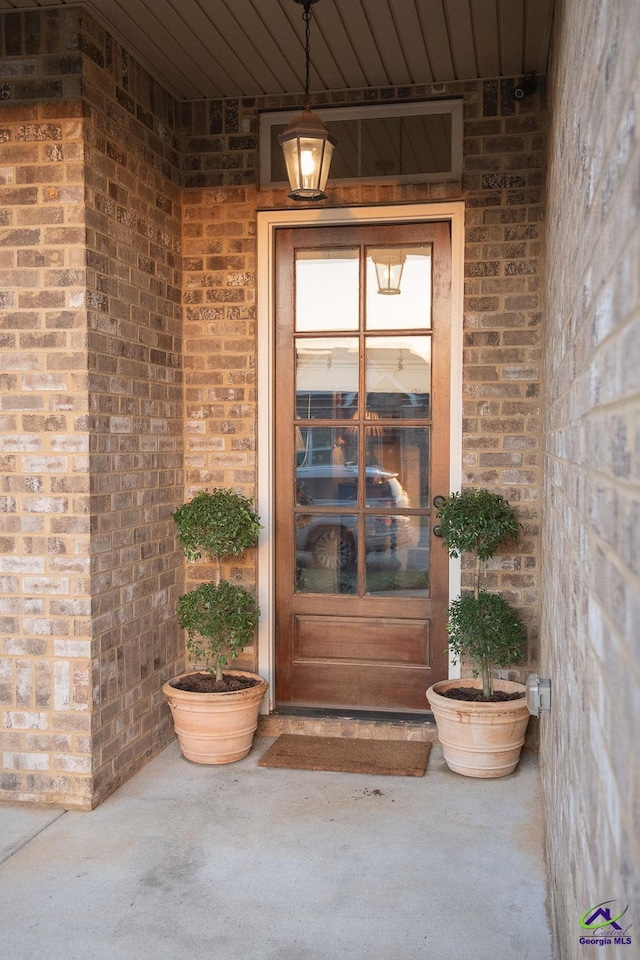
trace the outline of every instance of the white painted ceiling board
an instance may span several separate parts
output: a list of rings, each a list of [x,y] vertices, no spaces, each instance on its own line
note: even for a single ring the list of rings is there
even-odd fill
[[[299,82],[296,74],[289,64],[282,48],[267,28],[259,10],[265,6],[258,0],[223,0],[225,10],[228,11],[229,22],[233,21],[236,25],[228,30],[228,34],[233,40],[234,47],[244,61],[251,61],[247,65],[258,81],[256,89],[263,89],[265,93],[282,93],[293,89]],[[236,37],[244,34],[249,47],[236,43]],[[227,29],[221,18],[216,13],[216,19],[219,29]],[[267,77],[274,78],[270,82]]]
[[[456,78],[459,79],[479,74],[475,51],[471,13],[469,0],[447,0],[446,5],[449,35],[452,49]]]
[[[382,60],[386,75],[394,78],[394,83],[398,85],[408,84],[412,81],[407,65],[407,60],[401,44],[391,6],[387,0],[370,0],[367,6],[366,11],[369,24]]]
[[[367,80],[361,63],[359,50],[353,43],[345,24],[343,17],[344,4],[337,0],[323,0],[327,7],[328,17],[331,17],[331,41],[335,59],[339,63],[344,80],[346,89],[355,89],[367,86]],[[329,7],[333,7],[333,14],[329,13]]]
[[[524,57],[523,73],[531,73],[535,71],[539,73],[545,73],[546,64],[551,28],[553,4],[553,0],[528,0],[526,7]],[[545,57],[541,55],[541,50],[545,50]],[[639,0],[632,0],[633,3]]]
[[[342,30],[338,22],[334,7],[326,0],[321,23],[312,17],[310,24],[311,89],[343,89],[346,85],[342,59],[338,57],[327,37],[333,37]],[[289,5],[285,7],[285,12],[292,17],[293,24],[300,39],[301,72],[303,77],[305,60],[304,45],[305,25],[301,15],[303,8],[290,0]]]
[[[475,54],[480,76],[493,77],[500,75],[499,34],[497,0],[471,0],[471,12]],[[513,0],[515,4],[520,0]]]
[[[523,63],[522,55],[524,46],[523,32],[524,26],[524,0],[500,0],[499,13],[500,70],[505,76],[512,76],[522,71]]]
[[[311,7],[311,91],[361,89],[371,87],[443,82],[456,79],[519,77],[534,70],[545,73],[554,0],[322,0]],[[116,38],[179,99],[298,94],[304,90],[304,40],[303,7],[292,0],[81,0],[0,0],[0,12],[85,5]]]
[[[407,65],[409,76],[409,82],[414,83],[431,81],[433,77],[424,38],[421,21],[414,0],[411,3],[393,5],[392,11],[399,38]]]
[[[235,95],[241,95],[242,90],[258,86],[269,92],[278,92],[278,85],[270,72],[264,70],[264,63],[244,32],[230,15],[224,2],[219,4],[215,24],[197,0],[181,0],[180,16],[186,27],[186,41],[181,44],[186,56],[198,57],[200,67],[208,79],[208,84],[214,83],[218,69],[222,69],[235,87]],[[195,31],[200,46],[196,47],[188,41]],[[166,24],[171,30],[171,23]],[[258,70],[261,74],[258,80]]]
[[[120,5],[119,0],[100,0],[99,20],[106,27],[111,28],[118,39],[125,45],[128,50],[138,57],[145,66],[173,92],[180,92],[182,99],[200,98],[199,89],[192,79],[191,73],[185,75],[176,62],[175,51],[171,49],[171,56],[163,50],[157,47],[145,27],[144,19],[136,19]]]
[[[153,8],[154,17],[146,16],[149,27],[150,37],[157,46],[166,48],[168,43],[172,44],[175,57],[183,72],[189,63],[191,64],[190,74],[197,85],[202,95],[211,83],[214,75],[220,91],[225,90],[229,96],[240,96],[243,87],[229,76],[224,61],[224,45],[217,32],[213,30],[214,38],[208,47],[192,22],[190,28],[171,0],[139,0],[148,12]]]
[[[367,86],[386,86],[393,82],[386,72],[375,38],[371,30],[368,18],[361,0],[353,0],[348,4],[343,4],[342,11],[342,18],[346,29],[354,47],[357,47],[359,58],[365,72]]]
[[[449,26],[443,0],[423,0],[418,6],[418,10],[422,24],[433,82],[441,82],[456,79],[456,75],[449,35]]]

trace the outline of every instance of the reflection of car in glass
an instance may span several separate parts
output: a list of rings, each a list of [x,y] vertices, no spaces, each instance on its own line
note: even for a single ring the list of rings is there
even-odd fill
[[[296,527],[296,549],[299,562],[306,563],[305,554],[309,555],[316,566],[334,570],[347,569],[355,565],[357,554],[358,516],[348,512],[357,508],[358,467],[345,465],[299,466],[296,472],[296,500],[298,505],[308,506],[311,512],[314,506],[341,508],[346,512],[337,515],[303,514],[298,516]],[[411,520],[405,515],[365,515],[366,552],[381,552],[408,545]],[[409,507],[409,499],[396,474],[374,467],[366,467],[366,507],[374,509],[403,508]]]

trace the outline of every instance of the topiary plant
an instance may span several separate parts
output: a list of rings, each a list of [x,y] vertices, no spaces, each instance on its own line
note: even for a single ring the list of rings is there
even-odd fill
[[[464,552],[475,555],[474,594],[460,597],[450,603],[448,625],[449,645],[457,663],[461,658],[470,658],[475,664],[474,675],[482,674],[484,700],[493,698],[492,668],[512,666],[520,659],[525,632],[518,612],[500,595],[480,590],[480,579],[483,568],[501,544],[507,540],[518,541],[520,526],[512,506],[501,496],[484,489],[473,489],[462,493],[451,493],[438,509],[440,532],[451,557],[457,557]]]
[[[481,673],[483,685],[483,699],[491,699],[493,694],[492,670],[496,667],[509,667],[520,659],[524,637],[524,628],[518,613],[500,594],[479,591],[478,596],[470,595],[459,597],[450,603],[448,623],[449,645],[456,663],[467,657],[477,665],[473,675]]]
[[[172,515],[178,530],[178,537],[188,560],[198,560],[204,555],[215,564],[216,581],[204,583],[180,597],[177,606],[178,621],[188,634],[187,647],[192,659],[221,681],[223,669],[233,657],[237,657],[252,639],[260,612],[250,594],[241,586],[232,584],[221,578],[221,561],[227,557],[237,556],[257,542],[261,525],[252,500],[226,489],[200,492],[190,501],[182,506]]]

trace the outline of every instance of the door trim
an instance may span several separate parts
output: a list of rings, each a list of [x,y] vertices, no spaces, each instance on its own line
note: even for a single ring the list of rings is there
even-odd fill
[[[274,433],[274,399],[273,388],[274,364],[273,337],[275,318],[275,231],[280,228],[353,224],[395,223],[438,220],[451,222],[451,252],[452,274],[450,449],[450,489],[444,495],[460,488],[462,473],[462,355],[464,248],[464,202],[455,202],[321,209],[306,208],[265,211],[257,213],[257,366],[258,438],[257,457],[258,479],[258,510],[263,526],[258,547],[258,600],[261,611],[258,635],[258,671],[269,683],[269,694],[262,704],[262,713],[273,711],[275,692],[274,674],[275,654],[274,602],[274,538],[272,525],[274,509],[274,465],[272,456]],[[449,589],[451,599],[460,593],[460,560],[451,559],[449,569]],[[459,676],[459,669],[449,660],[449,678]]]

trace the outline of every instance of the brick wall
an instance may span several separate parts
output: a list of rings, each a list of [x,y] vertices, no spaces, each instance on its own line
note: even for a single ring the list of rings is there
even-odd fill
[[[173,132],[173,102],[103,30],[88,20],[83,32],[85,55],[83,86],[87,121],[86,156],[87,280],[90,435],[92,597],[95,656],[93,683],[99,691],[94,720],[94,804],[173,738],[173,728],[161,690],[162,682],[182,671],[185,644],[174,613],[183,580],[183,554],[177,546],[171,513],[181,504],[183,493],[183,456],[181,266],[181,209],[177,142]]]
[[[640,679],[638,647],[640,632],[638,522],[640,514],[640,463],[638,455],[640,340],[640,195],[639,191],[640,145],[638,118],[640,6],[611,0],[564,0],[558,11],[550,88],[551,130],[549,163],[547,300],[549,304],[545,359],[545,489],[542,670],[553,682],[552,712],[541,723],[542,764],[557,957],[565,959],[598,957],[616,948],[580,945],[579,917],[592,905],[613,899],[628,905],[634,946],[617,949],[637,952],[640,848],[637,801],[640,792]]]
[[[76,107],[34,105],[0,107],[1,166],[0,171],[0,298],[2,309],[0,316],[0,450],[2,497],[0,519],[0,705],[2,709],[0,797],[29,799],[66,797],[70,804],[85,804],[91,792],[91,648],[88,454],[89,448],[85,297],[83,123]]]
[[[395,186],[386,184],[329,186],[329,206],[464,199],[466,203],[464,406],[464,484],[488,486],[513,501],[525,530],[518,552],[494,558],[486,585],[502,590],[522,611],[530,631],[527,664],[510,675],[520,679],[525,667],[536,662],[539,613],[538,587],[540,500],[540,365],[543,192],[545,152],[545,113],[543,92],[518,104],[510,96],[510,82],[448,84],[438,95],[465,97],[463,182]],[[255,402],[255,231],[257,210],[292,205],[284,190],[257,191],[257,110],[296,106],[293,97],[184,105],[180,112],[184,139],[185,369],[186,391],[185,468],[188,489],[221,483],[255,496],[256,407]],[[429,86],[349,93],[350,102],[433,97]],[[195,582],[207,574],[206,567],[188,567],[187,577]],[[255,575],[244,569],[251,582]]]
[[[173,103],[105,32],[77,12],[51,12],[0,17],[4,104],[0,104],[1,330],[0,454],[3,470],[0,552],[0,797],[91,807],[173,736],[160,685],[183,664],[183,643],[173,615],[182,580],[182,553],[176,549],[171,513],[182,500],[181,263],[181,209],[176,143],[170,131]],[[84,101],[65,100],[79,90],[82,73]]]

